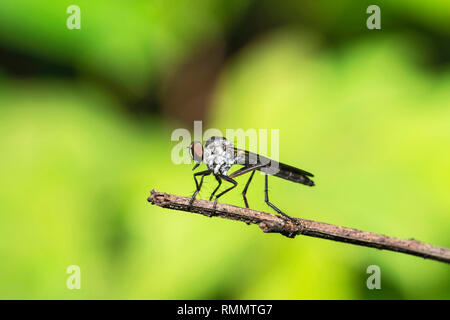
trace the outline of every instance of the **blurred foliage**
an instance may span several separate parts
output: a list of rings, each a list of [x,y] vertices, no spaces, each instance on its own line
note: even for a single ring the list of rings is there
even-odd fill
[[[175,60],[183,57],[191,46],[203,40],[217,36],[228,20],[233,18],[245,4],[245,1],[197,1],[160,0],[148,1],[144,0],[124,1],[99,0],[95,1],[80,0],[75,3],[81,8],[82,32],[74,32],[65,27],[67,17],[66,8],[75,2],[66,0],[48,0],[44,3],[31,0],[20,0],[16,1],[2,1],[0,5],[0,34],[8,44],[63,63],[71,64],[81,72],[93,72],[125,87],[133,93],[141,94],[153,77]]]
[[[447,265],[410,256],[304,237],[293,240],[261,232],[257,227],[169,211],[147,204],[146,198],[152,189],[189,196],[194,188],[190,166],[172,164],[170,134],[181,122],[158,114],[135,119],[113,89],[86,75],[92,74],[123,87],[140,98],[193,49],[210,39],[223,38],[254,2],[236,1],[94,1],[77,1],[82,10],[82,30],[70,31],[65,28],[67,1],[1,1],[0,2],[0,38],[2,46],[77,69],[76,77],[16,77],[0,64],[0,288],[0,298],[43,299],[115,298],[250,299],[417,299],[450,299],[450,271]],[[450,187],[450,70],[447,63],[432,71],[425,68],[429,51],[420,37],[408,32],[365,31],[365,3],[346,1],[339,8],[327,1],[309,2],[289,1],[273,10],[275,15],[290,21],[298,15],[311,17],[309,28],[291,23],[266,31],[227,59],[211,99],[210,126],[221,129],[232,128],[280,129],[280,160],[315,173],[317,187],[308,188],[277,179],[270,179],[271,200],[291,215],[422,241],[449,247]],[[404,15],[418,25],[425,25],[439,33],[448,34],[448,2],[399,1],[382,4],[383,23],[390,24],[388,17]],[[348,39],[342,46],[326,47],[323,34],[330,30],[343,34],[353,26],[365,35]],[[257,174],[247,194],[251,207],[268,210],[263,201],[263,178]],[[381,266],[383,290],[371,291],[366,288],[366,267],[373,264]],[[66,267],[73,264],[81,266],[82,290],[66,289]],[[239,191],[225,196],[222,201],[242,205]],[[206,198],[215,186],[215,179],[208,179],[200,197]],[[244,184],[246,176],[237,179]]]

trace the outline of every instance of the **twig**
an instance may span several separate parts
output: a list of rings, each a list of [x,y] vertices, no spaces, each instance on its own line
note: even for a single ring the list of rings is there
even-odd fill
[[[293,238],[297,235],[303,235],[349,243],[357,245],[399,252],[448,263],[450,263],[450,249],[427,244],[413,239],[405,240],[365,231],[304,219],[296,218],[294,222],[281,216],[226,204],[218,203],[214,217],[217,217],[240,221],[250,224],[257,224],[265,233],[279,233],[288,237]],[[197,213],[207,216],[211,215],[213,211],[213,202],[197,199],[194,202],[192,208],[189,208],[189,204],[190,198],[158,192],[153,189],[147,201],[160,207]]]

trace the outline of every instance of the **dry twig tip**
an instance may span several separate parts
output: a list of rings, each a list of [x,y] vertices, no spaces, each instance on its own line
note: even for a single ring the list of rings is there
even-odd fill
[[[222,218],[244,222],[248,224],[257,224],[265,233],[279,233],[288,237],[293,238],[297,235],[303,235],[320,238],[349,243],[357,245],[404,253],[447,263],[450,263],[450,249],[428,244],[412,239],[406,240],[351,228],[338,226],[306,219],[295,218],[295,222],[280,216],[226,204],[218,203],[214,217]],[[201,214],[209,217],[213,212],[213,202],[196,199],[190,209],[189,204],[190,198],[173,195],[152,190],[150,195],[147,200],[155,205],[165,208]]]

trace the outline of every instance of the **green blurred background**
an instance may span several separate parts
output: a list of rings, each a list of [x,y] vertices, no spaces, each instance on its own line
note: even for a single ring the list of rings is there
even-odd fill
[[[1,299],[414,299],[450,299],[450,266],[411,256],[306,237],[290,239],[274,234],[264,234],[255,226],[171,211],[150,205],[146,200],[151,189],[189,196],[194,190],[191,165],[174,165],[171,160],[171,132],[176,128],[192,129],[194,120],[204,120],[204,128],[280,129],[280,160],[315,173],[317,187],[309,188],[279,179],[271,179],[271,200],[288,214],[449,247],[450,189],[450,1],[360,1],[202,1],[63,1],[5,0],[0,2],[0,293]],[[263,200],[263,178],[257,174],[247,196],[252,207],[270,212]],[[66,8],[73,3],[81,7],[81,30],[66,29]],[[366,8],[373,3],[381,7],[381,30],[366,29]],[[381,290],[366,289],[366,267],[375,264],[381,267]],[[67,290],[68,265],[81,266],[81,290]],[[243,206],[239,190],[222,197],[223,202]],[[200,196],[206,199],[217,183],[210,176]],[[242,189],[246,176],[238,178]]]

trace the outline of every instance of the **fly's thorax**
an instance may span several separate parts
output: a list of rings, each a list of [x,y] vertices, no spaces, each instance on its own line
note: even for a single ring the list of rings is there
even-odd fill
[[[226,175],[228,171],[235,162],[234,147],[232,143],[228,140],[222,137],[212,137],[205,142],[204,154],[203,159],[206,164],[208,168],[214,172],[214,174],[221,174]]]

